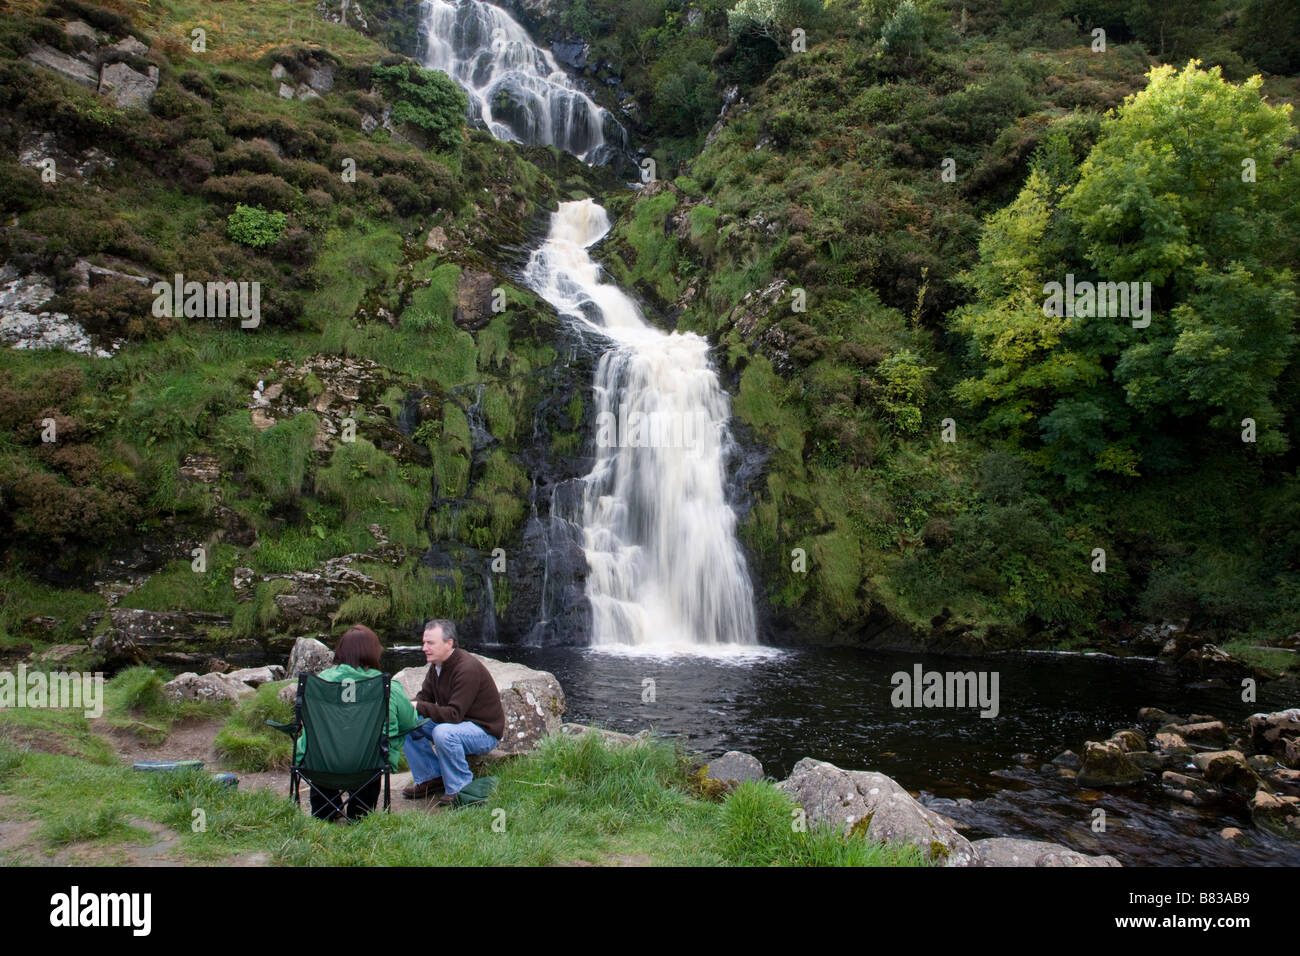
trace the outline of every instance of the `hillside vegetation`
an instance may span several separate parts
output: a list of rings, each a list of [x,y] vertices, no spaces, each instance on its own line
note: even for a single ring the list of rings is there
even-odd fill
[[[636,191],[551,149],[514,147],[464,127],[462,92],[414,63],[414,5],[377,2],[365,30],[288,1],[0,0],[0,263],[53,283],[57,310],[118,351],[110,360],[62,351],[0,350],[0,644],[77,640],[79,624],[108,605],[87,583],[121,549],[156,539],[170,557],[130,606],[229,614],[229,637],[268,641],[280,633],[274,580],[240,602],[231,572],[289,573],[386,543],[401,550],[395,564],[366,566],[387,591],[350,599],[336,618],[398,629],[433,614],[464,618],[489,599],[466,591],[495,547],[519,554],[538,469],[581,475],[590,408],[557,317],[509,277],[557,200],[594,195],[618,221],[597,254],[658,324],[708,335],[732,397],[737,436],[757,468],[741,495],[741,533],[760,589],[767,640],[931,642],[942,647],[1084,646],[1148,620],[1183,619],[1220,640],[1256,645],[1286,637],[1300,620],[1299,376],[1295,330],[1300,180],[1293,101],[1298,87],[1297,0],[1045,0],[571,0],[511,5],[540,34],[588,41],[586,79],[654,160],[655,177]],[[261,283],[261,325],[156,313],[147,280],[176,276]],[[39,47],[70,56],[113,46],[111,59],[159,77],[148,108],[125,108],[25,58]],[[1149,283],[1149,325],[1113,316],[1044,314],[1048,283]],[[499,614],[526,630],[541,574],[514,571],[490,598]],[[253,412],[257,384],[282,396],[274,423]],[[471,300],[500,287],[507,311],[478,315]],[[190,572],[189,545],[206,541],[211,575]],[[356,419],[357,442],[334,440],[342,415]],[[213,462],[216,481],[193,481],[196,462]],[[57,180],[44,181],[39,156],[53,158]],[[108,277],[82,289],[86,263]],[[55,421],[59,442],[42,442],[43,420]],[[336,375],[362,377],[346,396]]]

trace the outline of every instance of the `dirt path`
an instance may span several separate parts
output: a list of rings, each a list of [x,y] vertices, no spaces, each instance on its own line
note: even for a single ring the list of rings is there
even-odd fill
[[[93,843],[76,843],[49,854],[37,834],[42,822],[37,819],[9,818],[10,812],[18,810],[16,797],[0,795],[0,859],[13,864],[58,866],[87,865],[170,867],[186,865],[179,853],[180,834],[168,826],[135,817],[126,822],[150,835],[147,842],[120,842],[100,846]],[[144,741],[128,727],[114,727],[103,717],[89,721],[93,732],[108,743],[127,766],[139,761],[202,760],[206,770],[235,772],[240,790],[266,789],[290,800],[288,771],[240,772],[228,767],[215,751],[214,741],[224,721],[220,718],[183,721],[174,725],[165,742],[155,745]],[[391,776],[392,812],[435,812],[433,801],[409,801],[401,798],[401,788],[412,781],[409,772]],[[265,852],[236,855],[219,864],[230,866],[267,866],[272,862]],[[304,813],[308,798],[304,795]]]
[[[266,789],[277,793],[286,799],[290,798],[288,770],[257,772],[237,771],[225,764],[214,748],[215,739],[223,723],[221,718],[191,720],[175,724],[166,741],[158,745],[149,744],[127,728],[109,726],[105,719],[91,720],[92,730],[107,741],[127,765],[138,761],[163,760],[203,760],[207,770],[235,773],[238,778],[238,787],[243,790]],[[411,773],[406,772],[391,775],[392,812],[431,811],[432,801],[412,801],[401,798],[401,788],[412,782]]]

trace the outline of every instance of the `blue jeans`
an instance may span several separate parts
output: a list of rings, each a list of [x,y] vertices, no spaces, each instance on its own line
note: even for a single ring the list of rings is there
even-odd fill
[[[444,791],[449,795],[457,793],[474,778],[467,761],[467,755],[489,753],[500,741],[471,721],[456,723],[437,723],[427,718],[405,737],[404,750],[415,783],[420,784],[438,777],[443,779]]]

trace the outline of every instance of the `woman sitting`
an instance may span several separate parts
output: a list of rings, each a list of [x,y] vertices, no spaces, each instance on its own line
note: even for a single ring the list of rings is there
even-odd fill
[[[364,625],[355,625],[342,635],[334,653],[336,665],[316,675],[323,680],[339,683],[349,679],[357,682],[382,675],[379,666],[383,648],[376,633]],[[420,724],[421,720],[400,682],[392,681],[390,687],[388,729],[390,768],[396,772],[401,757],[404,736]],[[374,809],[379,801],[381,778],[377,778],[349,795],[345,809],[347,819],[356,821]],[[342,791],[314,786],[309,788],[312,815],[322,819],[331,819],[337,816]],[[305,753],[306,735],[305,729],[298,739],[296,760],[300,761]]]

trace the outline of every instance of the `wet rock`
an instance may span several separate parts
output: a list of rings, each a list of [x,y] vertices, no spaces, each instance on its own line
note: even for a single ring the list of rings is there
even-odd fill
[[[1245,835],[1242,830],[1235,827],[1226,827],[1219,832],[1219,835],[1223,840],[1231,842],[1241,842]]]
[[[714,142],[721,133],[726,124],[727,116],[737,107],[745,107],[745,101],[740,96],[739,85],[733,85],[726,88],[723,92],[723,102],[716,120],[706,137],[705,144],[706,148]]]
[[[1193,747],[1220,748],[1228,743],[1225,725],[1221,721],[1213,720],[1202,722],[1194,722],[1176,726],[1170,732],[1176,733],[1183,738],[1186,743]]]
[[[166,698],[173,701],[191,700],[208,701],[236,700],[254,693],[253,688],[226,675],[213,673],[206,674],[201,676],[192,672],[185,672],[165,684],[163,691]]]
[[[719,757],[711,761],[702,768],[704,779],[721,782],[729,788],[746,781],[761,781],[764,777],[763,766],[758,759],[747,753],[736,751],[729,751]]]
[[[1206,806],[1218,800],[1222,795],[1220,791],[1199,777],[1194,777],[1172,771],[1166,771],[1162,774],[1161,783],[1162,788],[1171,798],[1196,806]]]
[[[1053,843],[1014,838],[989,838],[974,841],[971,845],[978,855],[979,865],[997,867],[1027,866],[1038,867],[1118,867],[1123,865],[1113,856],[1090,856]]]
[[[1258,753],[1271,755],[1277,758],[1286,766],[1293,769],[1300,769],[1300,707],[1268,714],[1262,713],[1252,715],[1246,720],[1251,749]]]
[[[1267,786],[1276,793],[1296,796],[1300,796],[1300,770],[1285,768],[1268,768],[1263,774]]]
[[[832,827],[874,840],[894,844],[909,843],[918,847],[925,858],[949,866],[979,865],[978,855],[969,842],[938,814],[924,807],[911,797],[903,787],[886,775],[867,771],[845,771],[829,763],[805,757],[796,764],[789,778],[777,784],[778,789],[789,795],[806,810],[809,824]]]
[[[1116,743],[1127,753],[1139,752],[1148,750],[1146,738],[1137,729],[1123,729],[1114,732],[1109,740]]]
[[[1251,821],[1255,826],[1283,839],[1300,843],[1300,797],[1279,797],[1269,793],[1265,790],[1260,790],[1255,793],[1250,804]]]
[[[1076,779],[1080,787],[1088,788],[1129,785],[1141,781],[1143,773],[1133,762],[1119,744],[1109,741],[1104,742],[1088,741],[1085,745],[1081,768]]]
[[[1184,738],[1180,734],[1169,732],[1162,732],[1155,735],[1154,740],[1156,750],[1171,755],[1187,755],[1193,752],[1192,748],[1188,746]]]
[[[279,665],[267,665],[262,667],[241,669],[229,672],[225,676],[253,687],[258,687],[264,684],[277,682],[285,679],[285,668]]]
[[[1161,726],[1172,724],[1184,724],[1190,722],[1184,718],[1167,712],[1159,708],[1151,707],[1144,707],[1139,712],[1139,718],[1143,720],[1155,723]]]
[[[581,70],[586,66],[590,48],[588,44],[580,38],[553,41],[551,48],[553,54],[558,61],[574,69]]]
[[[1261,781],[1257,774],[1248,766],[1242,753],[1236,750],[1226,750],[1196,754],[1192,757],[1192,761],[1209,782],[1221,784],[1222,786],[1252,794],[1260,787]]]
[[[563,689],[553,674],[514,663],[504,662],[474,654],[487,668],[497,686],[506,718],[505,729],[497,749],[503,755],[531,752],[543,737],[560,731],[566,704]],[[407,668],[394,675],[413,701],[421,688],[430,665]]]
[[[1083,765],[1077,754],[1070,750],[1065,750],[1052,759],[1051,763],[1063,768],[1077,770]]]
[[[1145,752],[1133,752],[1128,755],[1130,760],[1140,769],[1144,771],[1157,771],[1162,770],[1169,765],[1173,758],[1169,755]]]
[[[314,638],[299,637],[292,648],[287,667],[287,675],[291,680],[303,673],[318,674],[334,665],[334,654],[324,643]]]

